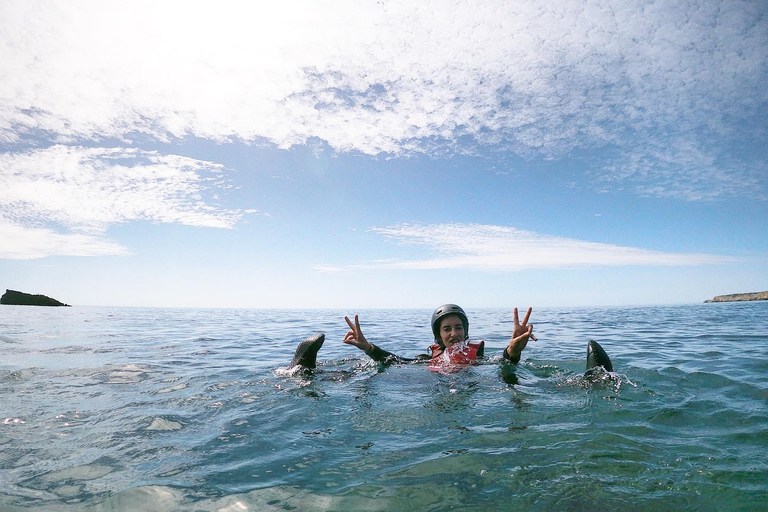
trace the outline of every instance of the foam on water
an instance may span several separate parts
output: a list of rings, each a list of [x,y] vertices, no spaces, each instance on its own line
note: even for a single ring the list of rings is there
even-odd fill
[[[520,366],[508,365],[500,356],[512,328],[510,311],[469,311],[474,339],[485,339],[487,361],[448,372],[431,371],[425,364],[380,366],[340,341],[347,329],[343,311],[280,311],[0,307],[0,510],[100,511],[137,510],[462,510],[491,509],[764,510],[768,497],[768,464],[764,461],[768,438],[768,302],[644,308],[586,308],[566,310],[535,310],[532,319],[540,341],[529,343]],[[359,312],[368,339],[395,353],[411,357],[428,347],[430,311],[378,311]],[[313,372],[286,369],[298,341],[319,330],[328,337]],[[611,356],[615,371],[583,377],[586,340],[596,338]]]

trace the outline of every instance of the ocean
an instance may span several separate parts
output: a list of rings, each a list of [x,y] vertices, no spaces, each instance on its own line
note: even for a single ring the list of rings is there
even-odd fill
[[[481,364],[437,372],[423,364],[381,366],[341,341],[348,328],[343,315],[359,313],[363,331],[371,342],[405,357],[425,352],[430,342],[430,310],[250,310],[0,306],[0,511],[273,511],[479,510],[768,511],[768,301],[647,307],[535,308],[531,320],[539,340],[530,342],[518,367],[507,365],[499,357],[512,330],[512,310],[468,309],[471,339],[486,341],[486,360]],[[286,371],[297,343],[317,331],[327,335],[313,374]],[[592,382],[583,378],[588,339],[597,340],[612,358],[614,373]]]

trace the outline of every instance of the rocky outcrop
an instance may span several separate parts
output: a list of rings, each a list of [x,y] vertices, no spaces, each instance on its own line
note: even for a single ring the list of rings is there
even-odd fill
[[[745,293],[738,294],[722,295],[716,296],[710,300],[706,300],[705,303],[718,302],[748,301],[763,300],[768,300],[768,290],[763,292]]]
[[[23,305],[46,306],[61,306],[70,307],[68,305],[46,296],[38,294],[29,294],[13,290],[7,290],[0,298],[0,304],[9,305]]]

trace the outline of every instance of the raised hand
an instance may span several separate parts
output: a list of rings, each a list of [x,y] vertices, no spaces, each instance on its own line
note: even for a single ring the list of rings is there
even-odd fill
[[[530,338],[537,342],[537,338],[533,334],[533,325],[527,325],[533,308],[529,307],[522,322],[520,323],[518,309],[514,307],[514,329],[508,346],[505,350],[511,360],[515,363],[519,362],[522,353]]]
[[[345,316],[345,319],[351,330],[347,332],[343,340],[344,343],[352,345],[362,350],[367,353],[371,350],[371,345],[362,333],[358,317],[358,315],[355,315],[353,324],[349,317]]]

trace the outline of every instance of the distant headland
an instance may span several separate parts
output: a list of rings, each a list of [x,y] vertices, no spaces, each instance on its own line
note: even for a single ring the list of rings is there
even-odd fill
[[[722,295],[716,296],[712,299],[703,301],[706,303],[719,302],[748,301],[768,300],[768,291],[761,292],[747,293],[736,294]]]
[[[6,289],[6,291],[0,298],[0,304],[7,305],[22,305],[45,306],[60,306],[69,307],[69,305],[44,295],[36,294],[29,294],[13,290]]]

